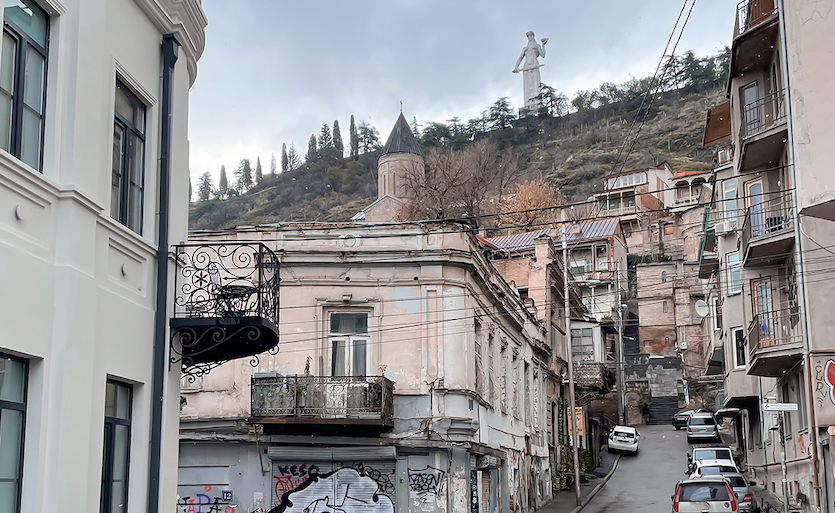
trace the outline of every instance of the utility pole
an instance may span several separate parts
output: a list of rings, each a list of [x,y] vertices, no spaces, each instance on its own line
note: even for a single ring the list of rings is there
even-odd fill
[[[568,358],[567,365],[568,369],[569,391],[570,419],[573,459],[576,502],[577,506],[582,506],[582,501],[580,483],[580,475],[578,449],[578,442],[575,407],[575,394],[573,364],[573,357],[571,332],[570,298],[568,264],[567,235],[568,225],[565,218],[564,208],[560,216],[563,222],[562,231],[563,270],[564,290],[564,308],[566,341],[568,341]]]
[[[625,405],[624,374],[623,337],[623,311],[621,307],[620,280],[620,261],[616,261],[615,288],[617,315],[616,321],[617,323],[617,370],[616,382],[618,398],[618,407],[619,423],[625,426]]]
[[[786,454],[784,432],[784,411],[779,411],[778,425],[779,429],[780,449],[782,480],[783,504],[783,513],[789,513],[788,499],[789,497],[788,490],[787,471]]]

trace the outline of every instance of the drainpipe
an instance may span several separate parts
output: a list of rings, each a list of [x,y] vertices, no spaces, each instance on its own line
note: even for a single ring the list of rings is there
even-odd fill
[[[785,22],[785,13],[783,0],[777,0],[779,30],[781,42],[780,49],[782,54],[781,68],[785,83],[784,92],[786,111],[788,142],[789,176],[793,204],[792,215],[794,226],[794,256],[797,268],[798,299],[804,354],[806,362],[805,376],[807,383],[807,406],[810,411],[810,429],[812,448],[811,454],[813,487],[815,492],[815,506],[819,507],[821,503],[817,464],[818,436],[814,413],[814,398],[811,391],[811,374],[809,354],[809,337],[805,304],[806,300],[804,282],[805,278],[801,247],[800,226],[800,220],[798,212],[798,201],[796,171],[794,164],[793,143],[793,129],[788,62],[788,53]]]
[[[178,57],[179,42],[176,34],[165,34],[162,39],[162,54],[163,58],[162,77],[160,163],[160,185],[157,252],[156,259],[157,271],[155,320],[152,377],[151,430],[149,448],[148,513],[159,513],[161,449],[164,385],[167,372],[165,359],[168,340],[166,336],[167,313],[169,233],[170,169],[172,98],[172,82],[174,66]]]

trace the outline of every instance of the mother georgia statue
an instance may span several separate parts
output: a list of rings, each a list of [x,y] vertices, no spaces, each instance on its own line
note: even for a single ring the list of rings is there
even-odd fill
[[[528,41],[527,45],[523,49],[512,72],[515,73],[523,72],[523,80],[524,102],[526,109],[535,109],[539,107],[539,102],[536,97],[540,94],[540,88],[541,80],[539,68],[543,65],[538,62],[539,57],[546,57],[545,45],[548,41],[547,37],[541,39],[541,45],[536,42],[534,32],[529,30],[526,34]],[[524,63],[521,71],[519,67],[524,58]]]

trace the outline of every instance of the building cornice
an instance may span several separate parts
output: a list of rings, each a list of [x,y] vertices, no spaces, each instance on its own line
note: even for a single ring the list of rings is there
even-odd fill
[[[200,0],[134,0],[163,34],[174,33],[178,35],[186,58],[187,67],[189,74],[189,86],[193,85],[197,75],[197,63],[205,48],[205,31],[208,21],[202,9]]]

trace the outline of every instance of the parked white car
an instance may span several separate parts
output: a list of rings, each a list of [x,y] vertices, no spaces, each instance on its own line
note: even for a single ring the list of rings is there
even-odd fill
[[[608,444],[609,452],[626,452],[634,454],[638,453],[640,435],[634,427],[624,426],[615,426],[609,436]]]
[[[686,480],[678,482],[672,498],[672,513],[734,513],[739,511],[739,503],[728,480],[718,476]]]
[[[692,470],[690,472],[690,478],[702,477],[711,475],[719,475],[727,473],[739,473],[739,470],[736,464],[733,460],[699,460],[694,462]]]

